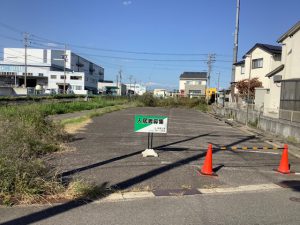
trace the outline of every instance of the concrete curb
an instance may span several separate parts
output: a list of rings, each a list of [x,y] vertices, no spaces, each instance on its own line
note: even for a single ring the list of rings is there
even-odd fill
[[[274,183],[270,183],[268,184],[264,184],[246,185],[234,187],[216,188],[211,188],[207,189],[203,188],[197,188],[198,192],[200,193],[194,195],[201,195],[222,194],[228,193],[226,194],[233,193],[240,193],[258,191],[266,191],[279,189],[283,189],[284,188]],[[100,200],[95,201],[94,203],[111,202],[130,200],[143,199],[155,198],[164,197],[174,197],[185,196],[183,195],[174,195],[168,196],[170,195],[162,196],[157,196],[151,191],[144,191],[140,192],[134,192],[114,193]]]

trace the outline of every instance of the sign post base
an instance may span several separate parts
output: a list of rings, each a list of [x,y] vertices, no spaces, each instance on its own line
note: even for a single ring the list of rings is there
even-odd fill
[[[158,157],[158,155],[155,151],[154,149],[147,149],[145,150],[141,153],[143,157]]]

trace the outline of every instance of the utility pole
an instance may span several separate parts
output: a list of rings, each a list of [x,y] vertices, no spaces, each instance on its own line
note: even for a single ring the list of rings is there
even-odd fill
[[[122,96],[122,71],[120,68],[119,72],[119,76],[120,86],[120,92],[119,90],[120,94],[119,92],[120,96]],[[119,89],[119,86],[118,87]]]
[[[131,87],[132,75],[130,75],[129,78],[129,96],[131,96],[131,90],[130,92]]]
[[[136,79],[134,82],[134,96],[136,93]]]
[[[64,61],[63,72],[64,70],[64,77],[63,90],[63,94],[66,94],[66,62],[68,61],[67,48],[66,43],[64,46],[64,52],[61,56],[61,58],[56,58],[52,60],[63,61]]]
[[[235,79],[235,65],[233,65],[237,62],[238,50],[238,44],[239,28],[239,24],[240,6],[240,0],[237,0],[236,11],[236,16],[235,29],[234,40],[233,57],[232,69],[231,82],[231,95],[233,103],[235,101],[234,99],[235,83],[234,85]]]
[[[119,74],[117,74],[116,77],[116,87],[119,88]],[[116,95],[120,94],[119,93],[119,89],[117,89]]]
[[[209,100],[209,94],[210,84],[210,80],[212,68],[212,65],[215,61],[215,54],[208,54],[207,65],[208,65],[207,80],[206,90],[207,96],[206,95],[207,100],[207,104]]]
[[[24,87],[27,88],[27,49],[29,44],[28,41],[28,34],[26,31],[24,34],[24,41],[25,57],[25,67],[24,82]]]
[[[218,84],[217,88],[219,89],[217,89],[219,92],[220,86],[220,72],[218,72]]]
[[[66,69],[67,55],[67,48],[65,43],[64,48],[64,52],[63,56],[64,64],[64,80],[63,93],[66,94]]]

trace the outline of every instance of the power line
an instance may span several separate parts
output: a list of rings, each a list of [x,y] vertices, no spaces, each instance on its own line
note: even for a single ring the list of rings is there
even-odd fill
[[[93,47],[79,45],[68,43],[68,46],[74,47],[75,48],[92,50],[108,52],[123,53],[132,54],[151,55],[158,55],[163,56],[161,55],[170,56],[206,56],[209,54],[205,53],[172,53],[158,52],[154,52],[134,51],[130,51],[113,49],[109,49]],[[31,35],[39,39],[31,39],[34,41],[41,42],[39,43],[35,43],[44,46],[50,46],[48,45],[52,42],[53,44],[62,45],[64,44],[61,42],[55,41],[45,38],[35,35]],[[217,54],[218,56],[225,57],[231,57],[231,55],[221,54]],[[43,42],[46,41],[47,41],[47,43]]]
[[[161,55],[170,56],[206,56],[209,54],[205,53],[176,53],[156,52],[135,51],[130,51],[114,49],[110,49],[93,47],[79,45],[68,43],[66,43],[69,46],[76,48],[92,50],[108,52],[122,53],[131,54],[152,55],[158,55],[163,56]],[[31,34],[31,36],[36,38],[31,38],[30,40],[34,41],[38,41],[34,43],[39,45],[50,47],[49,44],[52,43],[63,46],[65,45],[65,43],[57,41],[46,38],[33,34]],[[25,32],[7,24],[0,22],[0,26],[4,27],[15,32],[20,33],[25,33]],[[231,57],[231,55],[222,54],[218,54],[217,53],[218,57]],[[41,43],[36,43],[39,42]]]
[[[0,26],[5,27],[5,28],[15,32],[18,33],[23,34],[21,33],[25,33],[24,32],[16,28],[2,22],[0,22]]]
[[[23,42],[21,41],[23,40],[19,39],[5,35],[0,34],[0,37],[7,39],[12,40],[19,42]]]
[[[78,53],[78,54],[91,56],[95,57],[106,58],[116,59],[129,60],[143,61],[166,62],[201,62],[201,61],[205,62],[208,60],[202,59],[159,59],[141,58],[124,57],[114,56],[102,55],[86,53]],[[230,62],[232,61],[226,60],[217,60],[220,62]]]

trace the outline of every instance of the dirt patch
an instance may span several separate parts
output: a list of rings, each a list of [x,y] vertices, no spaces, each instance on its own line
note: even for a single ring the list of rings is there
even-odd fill
[[[84,131],[86,126],[92,122],[92,119],[88,118],[86,120],[79,122],[81,123],[76,123],[66,124],[64,128],[66,132],[70,134],[74,134],[80,132],[80,131]]]

